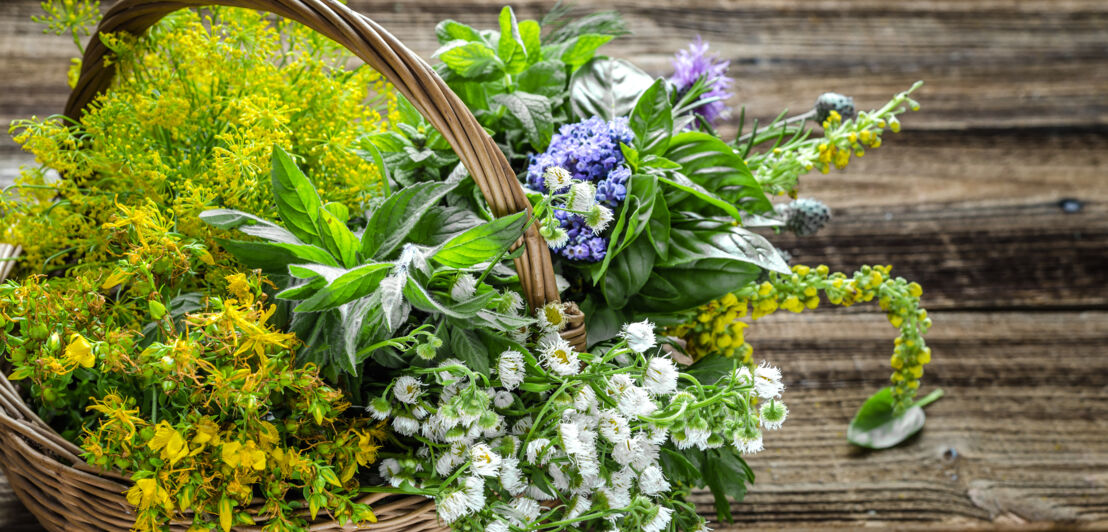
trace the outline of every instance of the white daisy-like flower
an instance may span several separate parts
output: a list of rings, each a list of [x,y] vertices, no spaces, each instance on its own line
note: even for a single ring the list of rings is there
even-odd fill
[[[474,476],[470,476],[465,481],[464,494],[465,492],[467,506],[471,512],[476,512],[481,510],[486,506],[485,483],[484,479]]]
[[[626,390],[619,398],[617,404],[621,413],[630,418],[636,418],[639,416],[648,416],[656,411],[658,407],[643,388],[635,386]]]
[[[643,378],[643,382],[648,391],[656,395],[668,395],[676,392],[679,372],[671,360],[665,357],[655,357],[650,360]]]
[[[519,469],[519,460],[513,457],[504,457],[501,462],[499,477],[501,486],[514,496],[521,494],[526,487],[521,478],[521,473]]]
[[[533,425],[533,419],[529,416],[524,416],[516,421],[512,426],[511,433],[516,436],[524,436],[530,431]]]
[[[592,505],[592,501],[587,497],[583,495],[578,495],[574,500],[573,505],[567,513],[564,519],[569,520],[575,519],[588,511]]]
[[[696,527],[689,532],[711,532],[714,530],[707,526],[707,522],[702,520],[698,523]]]
[[[641,491],[646,494],[653,496],[670,490],[670,484],[666,479],[660,468],[652,465],[642,470],[639,477],[639,486]]]
[[[393,416],[392,426],[396,432],[405,436],[411,436],[417,433],[420,429],[420,425],[419,421],[412,417],[404,415]]]
[[[627,466],[633,463],[636,455],[641,454],[641,450],[638,439],[633,438],[629,438],[613,445],[612,458],[621,465]]]
[[[547,471],[556,490],[560,492],[567,492],[570,487],[570,480],[563,468],[554,462],[547,467]]]
[[[597,235],[604,231],[614,218],[613,212],[608,208],[599,204],[594,204],[584,217],[585,224]]]
[[[476,475],[486,477],[497,476],[499,471],[502,459],[500,455],[494,451],[486,443],[479,443],[470,448],[469,454],[471,469]]]
[[[760,409],[760,417],[763,427],[769,430],[776,430],[780,428],[787,417],[788,413],[788,408],[781,402],[776,400],[772,400],[763,404]]]
[[[515,397],[511,392],[504,390],[498,390],[493,397],[493,403],[496,408],[504,409],[509,407],[515,402]]]
[[[576,423],[568,422],[562,422],[558,428],[560,437],[562,441],[562,446],[566,453],[572,455],[581,454],[586,450],[581,446],[580,435],[580,428]]]
[[[543,438],[538,438],[527,443],[525,452],[527,463],[534,465],[545,465],[550,453],[549,445],[551,443],[549,439]]]
[[[412,376],[404,375],[395,380],[392,390],[395,398],[404,403],[411,404],[415,404],[418,400],[422,392],[423,385],[420,380]]]
[[[564,329],[566,326],[567,319],[565,311],[565,304],[557,302],[549,302],[537,310],[538,324],[541,329],[545,331],[549,331],[558,332]]]
[[[517,315],[522,311],[524,304],[523,298],[519,293],[512,290],[504,290],[501,294],[497,310],[502,313],[507,314]]]
[[[596,410],[598,403],[595,392],[590,385],[583,385],[574,397],[574,407],[578,412],[587,413],[592,413]]]
[[[451,288],[451,298],[457,301],[466,301],[473,298],[476,293],[477,285],[476,278],[469,274],[463,274],[458,276]]]
[[[458,489],[449,492],[439,497],[436,502],[436,507],[438,515],[445,523],[449,524],[470,513],[467,494],[464,490]]]
[[[499,519],[495,519],[491,523],[486,524],[486,532],[510,532],[510,526],[508,522],[504,520]]]
[[[523,354],[518,351],[512,350],[507,350],[502,353],[498,361],[497,368],[502,386],[507,390],[515,390],[524,380],[526,367]]]
[[[618,444],[630,438],[631,432],[627,419],[616,411],[608,409],[600,412],[598,416],[600,434],[611,443]]]
[[[510,504],[511,514],[524,523],[530,523],[536,520],[541,513],[542,508],[536,500],[526,497],[516,497]]]
[[[760,397],[764,399],[769,399],[779,397],[784,388],[781,378],[781,373],[779,369],[763,362],[754,371],[754,383],[755,393]]]
[[[572,184],[573,180],[572,174],[564,168],[557,166],[550,166],[545,171],[543,176],[545,188],[551,193],[556,192],[563,188]]]
[[[668,427],[657,426],[653,426],[650,431],[648,440],[652,443],[657,445],[661,445],[668,439],[669,433]]]
[[[764,450],[762,432],[755,428],[750,427],[735,431],[732,444],[735,448],[743,454],[754,454]]]
[[[552,227],[545,230],[544,238],[551,249],[559,249],[565,246],[569,241],[569,235],[567,231],[560,227]]]
[[[667,507],[661,506],[657,506],[657,512],[652,519],[643,526],[643,532],[661,532],[667,528],[672,518],[673,510]]]
[[[541,353],[544,365],[548,370],[558,375],[564,376],[575,375],[580,372],[580,361],[577,353],[569,342],[559,336],[554,339],[545,341],[541,347]]]
[[[589,212],[596,204],[595,196],[596,194],[596,187],[591,182],[584,181],[575,183],[570,187],[568,203],[568,208],[573,211],[582,212]]]
[[[382,421],[388,418],[391,413],[391,406],[386,398],[381,396],[378,396],[371,401],[365,408],[366,413],[370,415],[374,419],[378,421]]]
[[[626,340],[629,348],[636,353],[643,353],[652,348],[656,345],[656,340],[654,332],[654,325],[648,320],[634,323],[628,323],[623,326],[621,333],[621,337]]]
[[[379,475],[391,483],[402,471],[402,468],[397,459],[390,458],[382,461],[379,467]]]
[[[685,431],[687,439],[687,445],[696,447],[702,450],[706,450],[708,440],[712,433],[711,430],[704,428],[687,427]]]

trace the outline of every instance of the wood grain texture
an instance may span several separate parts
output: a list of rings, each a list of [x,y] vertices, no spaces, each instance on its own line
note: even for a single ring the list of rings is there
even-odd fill
[[[668,73],[671,54],[698,34],[731,63],[737,81],[732,105],[745,104],[753,117],[769,118],[785,107],[801,111],[826,89],[852,94],[861,108],[875,107],[919,78],[928,82],[919,95],[924,111],[906,116],[903,131],[842,172],[804,177],[800,195],[824,200],[835,211],[832,226],[813,238],[773,237],[799,261],[847,271],[867,263],[894,264],[894,273],[922,282],[935,325],[929,338],[935,357],[924,378],[925,388],[943,386],[948,396],[928,408],[927,428],[903,447],[878,453],[862,452],[845,444],[845,428],[860,402],[885,382],[893,332],[882,316],[865,307],[766,317],[749,329],[756,355],[783,367],[791,416],[783,429],[766,437],[767,450],[750,461],[759,478],[744,502],[731,505],[738,523],[717,530],[862,528],[947,530],[953,528],[1108,529],[1108,313],[1108,4],[1100,0],[919,0],[824,0],[808,2],[718,0],[613,2],[600,0],[587,5],[623,11],[635,35],[609,44],[605,53],[629,58],[655,75]],[[29,20],[39,0],[0,0],[0,124],[18,117],[59,113],[67,95],[64,79],[72,49],[67,39],[45,36]],[[350,0],[352,7],[370,15],[426,57],[437,47],[431,29],[443,17],[492,28],[502,0],[462,0],[458,2]],[[0,530],[39,530],[0,481]],[[6,137],[0,140],[0,184],[29,161]],[[553,2],[529,0],[512,3],[521,17],[535,17]],[[697,495],[700,510],[712,513],[711,496]],[[1062,210],[1063,199],[1078,200],[1077,213]]]

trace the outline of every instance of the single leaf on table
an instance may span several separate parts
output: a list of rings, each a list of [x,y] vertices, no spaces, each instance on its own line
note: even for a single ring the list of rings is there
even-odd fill
[[[898,416],[895,411],[891,388],[885,387],[866,400],[850,423],[847,433],[847,438],[850,443],[870,449],[884,449],[892,447],[908,439],[923,428],[926,418],[923,407],[943,396],[942,390],[937,390],[908,408]]]
[[[393,265],[388,263],[373,263],[356,268],[345,273],[331,281],[312,296],[301,303],[293,310],[297,312],[314,312],[334,308],[371,294],[377,289],[383,279],[387,276]]]
[[[321,244],[318,225],[319,213],[322,209],[322,203],[318,194],[313,185],[298,167],[288,153],[279,146],[274,146],[272,151],[271,166],[272,191],[277,207],[277,213],[289,231],[302,241],[309,244]]]
[[[635,147],[640,156],[644,157],[648,155],[661,155],[665,153],[670,144],[673,128],[672,106],[665,86],[666,80],[659,78],[641,95],[631,113],[629,120],[629,126],[635,136]]]
[[[510,115],[516,120],[534,149],[539,150],[545,149],[552,137],[554,125],[550,99],[546,97],[521,91],[497,94],[492,96],[493,101],[505,107]]]
[[[665,153],[665,157],[681,166],[681,173],[692,181],[727,201],[753,213],[763,213],[773,210],[772,204],[740,156],[728,145],[713,135],[697,131],[674,134]]]
[[[493,48],[483,42],[469,42],[462,40],[457,40],[445,44],[434,53],[433,57],[439,58],[453,72],[464,78],[471,79],[502,75],[504,70],[505,66]]]
[[[640,95],[654,83],[654,78],[628,61],[603,57],[595,57],[576,71],[571,78],[569,91],[571,110],[580,119],[586,119],[597,116],[605,120],[611,120],[616,117],[629,115]]]
[[[387,257],[402,244],[427,212],[435,207],[442,198],[457,186],[457,182],[429,182],[415,184],[396,192],[391,196],[372,213],[367,228],[362,237],[361,250],[363,257],[368,258],[372,257],[381,260]]]
[[[454,237],[445,243],[430,259],[454,268],[467,268],[493,259],[506,250],[521,237],[528,221],[527,212],[521,212],[497,219],[472,228]]]

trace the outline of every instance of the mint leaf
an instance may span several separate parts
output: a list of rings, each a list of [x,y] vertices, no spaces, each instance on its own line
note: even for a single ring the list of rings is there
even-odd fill
[[[454,72],[465,78],[479,78],[500,71],[504,71],[504,65],[493,48],[482,42],[452,41],[436,51],[433,57],[437,57]]]
[[[543,96],[520,91],[509,93],[497,94],[492,97],[494,101],[505,107],[524,132],[533,148],[537,150],[545,149],[552,137],[554,126],[550,100]]]
[[[315,188],[295,163],[287,152],[279,146],[274,146],[271,161],[271,172],[272,190],[277,207],[278,214],[285,225],[297,238],[309,244],[321,244],[318,227],[319,212],[322,208],[322,203]]]
[[[526,212],[520,212],[515,214],[496,219],[465,231],[446,242],[430,259],[454,268],[467,268],[492,260],[508,248],[520,238],[528,221]]]

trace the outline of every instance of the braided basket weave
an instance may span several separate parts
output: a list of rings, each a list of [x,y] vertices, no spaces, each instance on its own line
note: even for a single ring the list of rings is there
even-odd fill
[[[515,174],[499,149],[472,114],[426,62],[373,21],[334,0],[121,0],[105,14],[96,32],[140,34],[169,13],[184,8],[218,5],[261,10],[294,20],[338,42],[388,79],[448,141],[483,193],[494,214],[501,216],[531,209]],[[82,450],[56,433],[25,404],[15,386],[0,372],[0,464],[17,496],[45,527],[51,531],[126,530],[134,523],[134,509],[124,498],[131,481],[125,473],[95,469],[80,458]],[[436,517],[433,501],[421,496],[370,494],[360,500],[371,505],[379,520],[365,530],[410,532],[445,529]],[[549,249],[533,225],[521,239],[526,251],[514,261],[524,293],[532,308],[559,299]],[[87,105],[110,85],[115,68],[104,60],[108,50],[95,34],[85,51],[80,78],[69,99],[64,114],[77,121]],[[586,342],[584,317],[574,304],[568,305],[568,326],[561,335],[582,351]],[[9,274],[21,248],[0,244],[0,282]],[[356,530],[321,517],[309,526],[312,531]],[[171,522],[169,530],[184,532],[190,525],[189,521]],[[261,527],[237,528],[241,531],[257,530]]]

